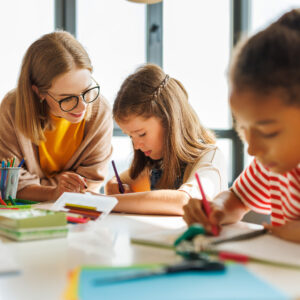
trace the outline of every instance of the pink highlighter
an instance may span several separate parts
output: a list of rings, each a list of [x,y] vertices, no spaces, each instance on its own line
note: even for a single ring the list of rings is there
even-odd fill
[[[207,216],[208,218],[209,216],[211,211],[209,202],[208,201],[205,195],[200,179],[198,174],[196,172],[195,175],[202,197],[203,204],[204,210]],[[216,225],[212,225],[212,232],[214,236],[218,236],[219,235],[219,231],[217,226]]]

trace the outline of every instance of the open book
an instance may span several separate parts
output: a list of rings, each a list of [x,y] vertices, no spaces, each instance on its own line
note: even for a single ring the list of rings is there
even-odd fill
[[[218,251],[226,251],[246,255],[250,258],[262,261],[268,263],[283,264],[288,266],[300,268],[300,244],[289,242],[278,238],[268,234],[264,235],[247,240],[230,242],[219,244],[215,249]],[[153,233],[141,236],[132,236],[132,242],[151,246],[156,246],[166,248],[173,248],[173,243],[182,232],[178,230],[167,230],[159,232]],[[260,229],[262,229],[261,225],[252,224],[241,222],[235,224],[224,226],[218,238],[226,238]],[[216,239],[214,236],[212,239]]]

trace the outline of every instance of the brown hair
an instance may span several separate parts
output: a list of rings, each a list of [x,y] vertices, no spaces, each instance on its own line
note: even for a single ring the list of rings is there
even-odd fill
[[[233,58],[230,68],[230,81],[232,88],[240,91],[251,90],[261,94],[279,93],[283,100],[288,104],[300,104],[300,43],[300,10],[293,10],[283,15],[278,21],[276,21],[264,30],[254,35],[245,42],[240,43]]]
[[[165,141],[164,145],[162,163],[164,170],[162,177],[158,185],[159,188],[173,188],[176,180],[181,174],[182,168],[189,163],[194,163],[204,151],[209,148],[216,142],[213,134],[202,126],[195,112],[188,102],[188,95],[182,84],[177,80],[166,75],[159,66],[152,64],[148,64],[139,68],[124,81],[118,93],[113,106],[113,116],[116,121],[124,121],[131,116],[141,116],[145,118],[149,118],[154,116],[160,119],[164,129]],[[139,175],[146,166],[150,167],[154,165],[154,161],[144,155],[142,151],[138,150],[134,150],[134,157],[130,169],[130,176],[134,179]]]
[[[33,91],[32,86],[35,85],[42,94],[50,88],[53,81],[56,77],[70,71],[74,66],[78,68],[87,69],[92,72],[92,67],[91,62],[87,53],[83,47],[70,33],[62,31],[57,31],[43,36],[32,44],[28,49],[23,59],[22,65],[18,82],[16,93],[16,109],[15,120],[17,128],[34,143],[38,145],[40,141],[45,140],[44,131],[47,128],[51,128],[50,118],[46,101],[40,101],[38,95]],[[92,107],[89,104],[86,119],[90,115]]]

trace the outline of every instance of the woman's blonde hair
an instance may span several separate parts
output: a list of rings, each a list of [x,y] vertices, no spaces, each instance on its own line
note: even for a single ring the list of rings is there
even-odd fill
[[[32,44],[28,49],[23,59],[21,70],[16,91],[16,107],[15,120],[17,128],[34,143],[38,145],[41,141],[45,140],[44,130],[51,127],[50,118],[46,101],[41,101],[38,96],[33,90],[32,86],[35,85],[38,89],[40,93],[45,93],[51,86],[54,79],[58,76],[70,71],[74,67],[83,69],[87,69],[92,73],[92,67],[91,62],[87,53],[83,47],[70,33],[63,31],[57,31],[43,36]],[[91,105],[88,105],[87,119],[91,112]]]
[[[148,64],[139,68],[124,81],[117,95],[113,108],[113,115],[115,120],[125,122],[130,116],[141,116],[145,118],[156,117],[160,119],[164,130],[164,143],[162,163],[164,171],[158,185],[159,188],[174,188],[174,184],[181,175],[182,171],[186,164],[193,163],[199,158],[203,151],[211,147],[215,142],[215,138],[213,134],[202,126],[195,112],[188,102],[188,95],[182,84],[177,80],[166,75],[159,66],[152,64]],[[142,151],[138,150],[134,150],[134,157],[130,169],[130,176],[134,179],[139,175],[146,166],[150,167],[155,165],[155,161],[144,155]]]

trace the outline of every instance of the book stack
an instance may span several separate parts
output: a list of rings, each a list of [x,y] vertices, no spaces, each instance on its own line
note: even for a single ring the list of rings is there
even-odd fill
[[[0,210],[0,235],[19,241],[54,238],[66,236],[68,231],[67,227],[67,223],[65,213],[61,212],[54,211],[48,210],[36,209],[30,208],[32,209],[12,210]]]

